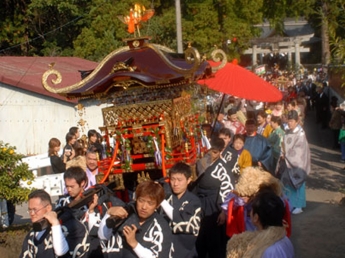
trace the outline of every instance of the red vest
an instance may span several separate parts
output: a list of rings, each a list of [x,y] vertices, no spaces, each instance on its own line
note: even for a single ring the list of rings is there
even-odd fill
[[[244,232],[245,230],[244,206],[239,206],[235,208],[234,207],[234,198],[233,198],[229,201],[228,208],[228,214],[226,228],[226,233],[228,237],[232,237],[234,234],[238,234]],[[291,215],[289,205],[287,201],[288,200],[284,200],[285,205],[284,224],[284,225],[286,229],[286,233],[287,237],[291,237]]]

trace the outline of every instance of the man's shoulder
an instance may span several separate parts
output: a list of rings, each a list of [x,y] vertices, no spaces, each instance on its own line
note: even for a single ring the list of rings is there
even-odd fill
[[[93,172],[93,171],[91,171],[87,166],[86,168],[86,172],[90,174],[94,173]],[[97,167],[94,171],[96,171],[96,176],[98,173],[98,169]]]
[[[259,134],[254,135],[256,136],[246,136],[246,140],[245,143],[247,142],[251,142],[249,143],[254,142],[252,143],[257,142],[267,142],[267,139],[263,136]]]
[[[24,242],[28,239],[34,236],[36,233],[32,228],[26,235],[24,239]]]
[[[263,145],[269,145],[269,143],[267,139],[267,138],[262,135],[257,135],[256,138],[257,136],[256,141],[257,143],[261,143]]]
[[[168,228],[170,229],[169,223],[168,223],[166,219],[163,215],[156,212],[155,211],[152,217],[151,216],[152,220],[155,220],[162,228],[165,233],[164,228]]]
[[[56,206],[58,207],[62,207],[65,206],[71,202],[71,195],[70,197],[67,193],[66,195],[59,196],[59,197],[56,202]]]
[[[231,144],[229,144],[225,147],[224,151],[228,151],[232,153],[237,153],[237,151],[233,148]]]
[[[259,134],[256,134],[256,136],[254,138],[261,140],[266,140],[266,139],[263,135]]]
[[[61,160],[61,158],[59,156],[55,155],[51,155],[50,157],[50,161],[51,160],[55,161],[59,159]]]
[[[191,192],[187,190],[184,195],[183,197],[189,201],[200,203],[200,200],[198,196]]]

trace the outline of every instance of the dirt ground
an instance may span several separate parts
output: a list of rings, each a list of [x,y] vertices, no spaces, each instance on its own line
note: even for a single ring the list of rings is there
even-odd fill
[[[12,225],[10,228],[5,231],[0,231],[0,257],[5,258],[10,258],[19,257],[21,249],[21,245],[25,236],[30,229],[31,225],[27,223],[23,224],[17,225]]]
[[[307,206],[303,213],[296,215],[292,215],[292,234],[291,239],[295,249],[296,258],[307,258],[311,257],[324,258],[336,258],[344,257],[345,251],[344,238],[345,240],[345,202],[343,198],[345,191],[345,170],[343,170],[345,164],[340,163],[340,150],[332,150],[332,135],[330,129],[322,129],[315,123],[314,114],[310,113],[306,119],[305,128],[310,146],[312,157],[312,171],[307,180]],[[23,239],[28,228],[25,223],[29,222],[27,214],[25,213],[26,205],[21,206],[17,206],[17,211],[14,228],[0,233],[0,253],[2,258],[9,258],[18,257]]]
[[[344,203],[345,183],[345,164],[340,163],[340,150],[332,150],[332,133],[330,129],[321,129],[320,125],[315,123],[314,113],[309,113],[306,119],[305,128],[311,151],[312,167],[312,171],[307,180],[307,206],[303,213],[296,215],[292,215],[292,234],[291,239],[295,248],[296,257],[300,258],[309,257],[313,257],[324,258],[328,257],[337,258],[344,257],[345,251],[344,238],[345,240],[345,207]]]

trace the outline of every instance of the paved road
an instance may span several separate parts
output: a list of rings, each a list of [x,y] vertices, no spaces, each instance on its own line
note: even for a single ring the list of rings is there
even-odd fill
[[[297,258],[311,257],[324,258],[330,258],[345,257],[345,246],[344,242],[345,236],[345,206],[340,204],[345,192],[345,170],[343,170],[345,164],[340,163],[340,150],[332,150],[332,137],[330,129],[322,129],[315,123],[314,114],[310,113],[306,118],[305,129],[311,150],[312,166],[312,171],[307,180],[307,206],[303,213],[296,215],[292,215],[292,234],[291,238],[294,245]]]
[[[292,215],[292,241],[294,245],[297,258],[307,258],[311,257],[322,258],[336,258],[345,257],[345,246],[344,242],[345,236],[345,206],[339,204],[343,197],[345,192],[345,170],[342,169],[345,165],[339,162],[340,158],[340,150],[331,150],[332,144],[331,130],[328,129],[324,130],[314,123],[314,114],[312,113],[306,118],[305,128],[310,146],[312,157],[312,172],[307,181],[307,207],[304,212],[298,215]],[[26,211],[27,207],[25,203],[21,206],[17,206],[17,213],[15,219],[15,223],[22,223],[29,222],[29,217]]]

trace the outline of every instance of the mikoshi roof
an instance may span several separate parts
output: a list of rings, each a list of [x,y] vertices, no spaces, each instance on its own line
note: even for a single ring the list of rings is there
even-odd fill
[[[56,86],[63,81],[64,75],[53,67],[44,73],[42,80],[43,85],[48,91],[56,93],[71,99],[75,98],[79,99],[88,98],[106,98],[114,92],[122,91],[126,91],[130,89],[141,87],[154,89],[172,87],[180,85],[193,83],[203,76],[208,68],[208,62],[201,60],[199,53],[193,47],[188,47],[184,55],[174,53],[172,50],[163,46],[149,43],[148,38],[134,38],[127,41],[127,46],[123,47],[112,52],[102,60],[94,70],[85,72],[86,77],[77,83],[62,88]]]

